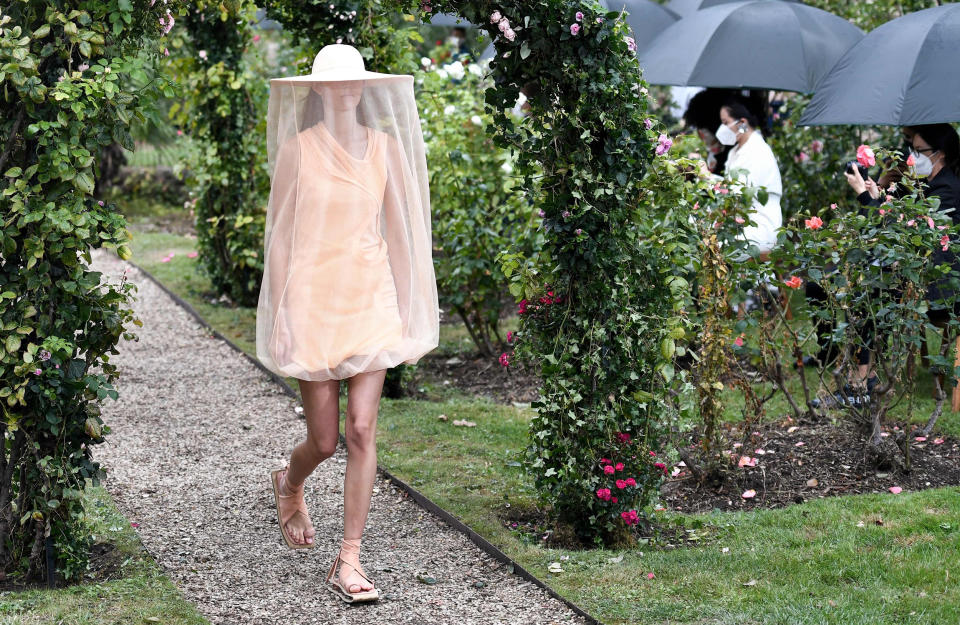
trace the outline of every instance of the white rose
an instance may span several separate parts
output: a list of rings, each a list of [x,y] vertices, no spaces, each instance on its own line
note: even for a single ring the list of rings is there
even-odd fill
[[[452,105],[447,105],[444,109],[444,114],[446,115],[450,115],[457,110],[455,106],[451,104]]]
[[[428,68],[432,63],[431,59],[427,57],[422,57],[420,61],[422,66],[426,68]]]
[[[465,71],[464,66],[460,63],[455,62],[447,65],[444,68],[450,76],[454,79],[458,80],[462,79],[465,75]]]
[[[513,168],[509,162],[504,162],[501,166],[501,168],[505,173],[510,174],[513,170]]]
[[[448,73],[443,69],[437,69],[435,73],[442,79],[445,80],[448,78]]]
[[[514,41],[515,37],[515,32],[511,29],[509,28],[503,33],[507,40],[512,41],[510,42]]]
[[[480,78],[483,74],[483,70],[478,63],[472,63],[467,66],[467,70],[472,74]]]
[[[483,122],[482,118],[478,115],[473,115],[471,118],[471,122],[476,125],[478,126],[482,126]]]

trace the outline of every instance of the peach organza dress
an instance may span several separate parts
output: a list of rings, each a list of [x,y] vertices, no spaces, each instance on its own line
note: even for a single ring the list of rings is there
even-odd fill
[[[311,332],[300,332],[290,346],[289,360],[304,370],[334,369],[347,358],[397,346],[402,341],[402,327],[395,284],[388,257],[386,240],[381,236],[381,206],[387,178],[385,147],[387,138],[384,133],[368,128],[366,150],[362,158],[357,158],[347,152],[321,123],[301,132],[302,158],[317,160],[310,176],[301,176],[299,200],[303,206],[297,222],[295,249],[316,250],[310,255],[294,254],[291,260],[289,282],[284,305],[287,314],[278,316],[277,323],[289,323],[291,328],[311,328]],[[282,336],[290,328],[280,328]]]
[[[357,374],[416,362],[439,343],[439,310],[432,256],[428,175],[421,129],[415,101],[412,76],[388,75],[374,80],[317,83],[298,79],[272,79],[267,124],[268,167],[271,177],[264,236],[264,271],[257,311],[257,357],[272,373],[309,381],[349,378]],[[363,155],[346,150],[331,129],[342,129],[346,135],[357,138],[356,149],[364,148]]]

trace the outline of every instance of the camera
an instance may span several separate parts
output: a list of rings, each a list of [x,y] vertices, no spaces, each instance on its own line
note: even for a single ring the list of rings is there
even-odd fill
[[[869,176],[869,172],[868,168],[862,165],[856,161],[850,161],[846,163],[845,172],[852,175],[853,169],[854,167],[858,168],[861,178],[866,181]]]

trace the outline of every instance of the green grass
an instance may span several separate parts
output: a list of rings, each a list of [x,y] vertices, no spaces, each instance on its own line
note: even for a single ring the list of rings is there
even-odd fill
[[[94,580],[68,587],[53,590],[41,589],[6,593],[0,596],[0,623],[48,625],[123,625],[161,623],[168,625],[208,625],[208,621],[201,616],[192,605],[186,602],[172,583],[143,549],[135,532],[116,508],[107,492],[99,487],[88,487],[84,494],[89,526],[96,542],[111,542],[117,549],[110,557],[119,563],[118,574],[105,581]]]
[[[457,400],[440,403],[384,400],[379,419],[378,442],[381,464],[469,525],[551,586],[608,625],[634,623],[734,624],[759,623],[862,625],[960,622],[960,490],[951,488],[897,495],[874,495],[824,499],[780,510],[702,515],[670,515],[690,526],[703,522],[709,542],[703,546],[669,550],[576,551],[540,548],[506,527],[498,515],[507,503],[522,510],[534,506],[534,496],[515,463],[525,440],[529,411],[477,401]],[[456,418],[475,421],[473,429],[451,425]],[[554,575],[546,569],[551,562],[560,562],[565,572]]]
[[[514,511],[531,511],[536,503],[533,491],[517,465],[525,443],[530,410],[500,405],[447,392],[443,401],[383,400],[377,436],[381,464],[469,525],[551,586],[607,624],[804,624],[883,625],[960,623],[960,490],[951,488],[896,495],[869,495],[819,500],[781,510],[701,515],[671,515],[667,518],[687,526],[704,524],[700,546],[671,549],[654,549],[574,551],[544,548],[505,526],[502,516],[508,503]],[[222,332],[250,350],[255,311],[227,310],[209,304],[206,282],[192,273],[195,261],[184,257],[193,244],[183,238],[139,233],[134,242],[134,260],[188,300]],[[441,340],[450,355],[465,343],[463,329],[451,325]],[[940,421],[943,432],[960,432],[958,416],[947,413]],[[778,398],[768,405],[768,414],[778,417],[787,411]],[[737,395],[729,394],[728,419],[738,418]],[[560,562],[565,572],[552,575],[547,568],[551,562]],[[915,418],[924,419],[923,397],[917,399]],[[457,419],[473,420],[475,428],[452,425]],[[171,263],[158,262],[169,251],[178,252]]]

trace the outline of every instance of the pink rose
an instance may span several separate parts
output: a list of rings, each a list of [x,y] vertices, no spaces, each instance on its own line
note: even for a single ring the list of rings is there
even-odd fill
[[[620,489],[624,489],[627,485],[626,481],[622,479],[618,479],[615,483],[617,488]]]
[[[570,33],[575,36],[579,33],[580,29],[580,25],[575,23],[570,26]]]
[[[948,249],[950,240],[948,235],[943,235],[940,240],[940,245],[942,246],[942,250],[945,251],[949,250]]]
[[[662,155],[669,151],[669,150],[672,145],[672,139],[665,134],[660,134],[658,138],[658,144],[655,151],[658,156]]]
[[[615,473],[615,468],[611,465],[608,465],[604,466],[604,473],[607,474],[611,474]]]
[[[738,336],[735,340],[734,343],[737,347],[741,347],[744,345],[744,341],[742,336]]]
[[[874,151],[869,146],[864,144],[859,146],[857,150],[857,161],[865,167],[873,167],[876,163]]]
[[[803,151],[801,151],[796,157],[796,161],[802,163],[808,161],[810,157]]]
[[[817,216],[805,220],[805,224],[808,229],[816,230],[822,227],[823,223],[822,219]]]
[[[504,18],[499,22],[498,26],[501,33],[505,33],[506,31],[510,29],[510,25],[509,21],[505,18]]]
[[[908,157],[906,161],[906,165],[911,167],[915,166],[915,158],[913,154],[911,153]]]
[[[511,42],[515,40],[515,32],[512,28],[508,28],[503,34],[506,39]]]
[[[577,22],[582,22],[584,17],[584,14],[579,11],[575,13],[575,18]]]
[[[615,466],[616,471],[620,471],[624,470],[624,465],[622,462],[618,462]]]
[[[803,281],[802,279],[796,276],[791,276],[788,280],[784,281],[784,284],[789,287],[794,289],[798,288],[802,285]]]
[[[491,14],[490,19],[490,23],[493,24],[498,23],[502,19],[502,15],[499,11],[495,11]]]
[[[636,486],[636,479],[631,477],[626,480],[626,484],[629,486]]]
[[[814,153],[818,153],[822,152],[824,145],[821,140],[813,140],[810,145],[810,150]]]

